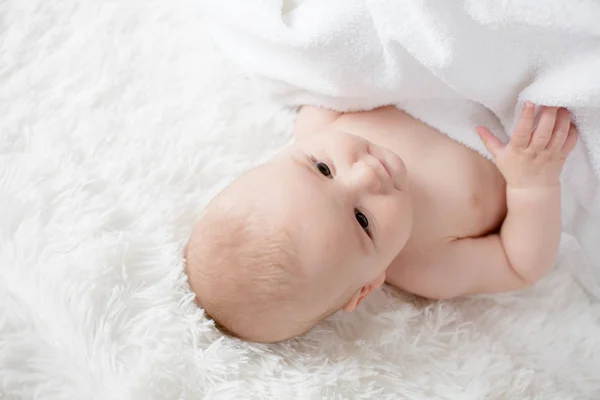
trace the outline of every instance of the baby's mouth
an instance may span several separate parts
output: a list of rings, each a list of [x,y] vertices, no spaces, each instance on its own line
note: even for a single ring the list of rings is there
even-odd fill
[[[394,153],[390,152],[386,156],[381,158],[377,157],[382,165],[385,172],[389,177],[394,188],[399,191],[402,190],[404,179],[405,172],[405,168],[404,162]]]
[[[379,159],[379,161],[390,178],[392,178],[392,174],[389,167],[388,166],[384,160]]]
[[[405,167],[403,162],[398,155],[387,149],[374,146],[373,151],[368,152],[381,164],[381,167],[379,173],[383,179],[384,173],[389,181],[387,184],[392,186],[396,190],[400,191],[403,185],[402,184]]]
[[[383,172],[386,174],[389,181],[395,189],[398,189],[395,181],[394,176],[392,173],[392,169],[385,159],[381,158],[377,158],[378,162],[381,164]]]

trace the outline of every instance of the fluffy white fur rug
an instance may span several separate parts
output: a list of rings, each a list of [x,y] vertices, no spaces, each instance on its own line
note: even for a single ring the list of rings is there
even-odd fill
[[[251,398],[296,399],[427,399],[600,399],[600,304],[589,299],[571,277],[569,263],[563,263],[536,287],[521,293],[438,303],[422,301],[387,289],[376,294],[354,315],[336,315],[302,338],[273,346],[253,345],[222,337],[193,305],[183,272],[182,249],[196,214],[208,198],[230,179],[286,143],[295,114],[263,99],[258,86],[225,61],[204,34],[196,9],[190,1],[9,0],[0,2],[0,399],[230,399]]]

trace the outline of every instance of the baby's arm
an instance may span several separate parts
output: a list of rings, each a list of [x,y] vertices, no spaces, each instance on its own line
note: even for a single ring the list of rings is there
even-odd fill
[[[575,146],[577,139],[577,132],[571,121],[569,112],[565,108],[545,107],[541,111],[538,126],[534,129],[534,104],[525,103],[521,117],[509,144],[505,146],[487,129],[481,127],[477,129],[486,147],[493,156],[507,183],[507,201],[508,213],[500,233],[500,237],[509,262],[521,278],[527,283],[534,283],[547,273],[554,263],[559,246],[561,231],[561,202],[560,177],[565,161]]]
[[[296,138],[312,134],[317,132],[336,121],[343,113],[313,106],[303,106],[298,113],[295,123],[293,133]]]
[[[486,128],[480,126],[477,130],[507,182],[507,203],[508,213],[499,233],[479,238],[458,239],[448,243],[433,255],[414,283],[417,294],[435,298],[447,298],[468,294],[517,290],[533,284],[547,273],[553,265],[558,251],[561,232],[560,183],[559,178],[566,159],[575,146],[578,134],[570,119],[568,110],[549,107],[542,108],[538,125],[534,130],[534,104],[526,103],[516,130],[509,144],[505,146]]]

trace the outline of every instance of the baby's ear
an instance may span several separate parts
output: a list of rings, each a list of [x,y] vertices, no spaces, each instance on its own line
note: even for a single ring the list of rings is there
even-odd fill
[[[342,309],[346,312],[352,312],[356,310],[362,301],[368,297],[374,290],[382,286],[385,281],[386,277],[385,271],[374,280],[362,286],[360,290],[346,303]]]

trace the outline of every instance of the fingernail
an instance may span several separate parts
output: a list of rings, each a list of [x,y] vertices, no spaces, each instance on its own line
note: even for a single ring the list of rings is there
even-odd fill
[[[533,108],[534,106],[534,104],[532,102],[528,101],[527,100],[524,104],[524,108]]]

